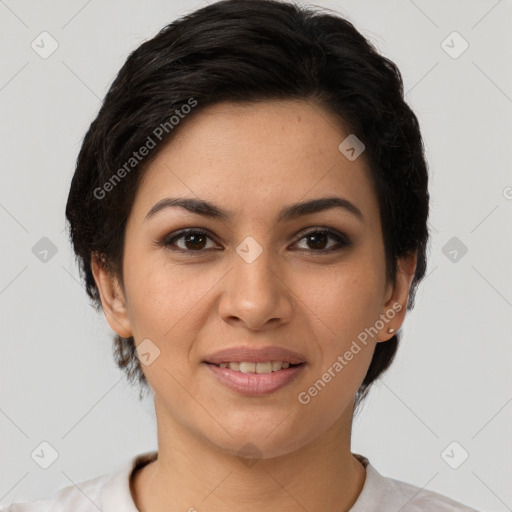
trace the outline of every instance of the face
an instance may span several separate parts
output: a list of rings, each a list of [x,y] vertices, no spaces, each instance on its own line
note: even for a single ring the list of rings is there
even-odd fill
[[[337,148],[349,134],[332,115],[314,103],[288,100],[239,105],[223,103],[202,110],[189,120],[149,166],[138,190],[126,227],[124,257],[124,291],[95,263],[93,268],[109,323],[120,336],[134,336],[147,380],[154,391],[158,422],[168,430],[181,431],[209,442],[228,453],[236,453],[250,441],[264,458],[292,452],[334,431],[344,431],[351,420],[354,397],[367,371],[376,343],[389,340],[388,327],[399,329],[414,268],[409,266],[393,284],[386,281],[384,247],[377,200],[363,155],[351,161]],[[171,205],[167,198],[197,201]],[[330,202],[311,202],[328,198]]]

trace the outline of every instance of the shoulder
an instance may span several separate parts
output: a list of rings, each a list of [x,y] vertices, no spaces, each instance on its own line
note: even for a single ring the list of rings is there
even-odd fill
[[[0,508],[0,512],[99,512],[118,512],[122,510],[126,512],[138,512],[133,501],[130,490],[130,477],[134,468],[142,466],[157,457],[157,452],[147,452],[132,457],[115,471],[111,473],[105,474],[62,488],[49,498],[29,502],[12,504],[6,508]]]
[[[390,478],[381,476],[383,483],[383,487],[386,488],[389,496],[393,500],[402,507],[403,512],[418,512],[423,511],[428,512],[432,511],[441,512],[478,512],[474,509],[469,507],[448,497],[433,491],[427,490],[414,485]]]
[[[0,512],[56,512],[72,510],[78,512],[97,512],[100,506],[102,488],[112,475],[102,475],[74,485],[70,485],[61,489],[49,498],[26,502],[12,504],[5,509],[0,509]]]
[[[433,491],[423,489],[417,486],[381,475],[369,462],[365,457],[357,456],[366,468],[367,476],[362,492],[350,512],[366,512],[372,510],[400,510],[402,512],[479,512],[474,509]]]

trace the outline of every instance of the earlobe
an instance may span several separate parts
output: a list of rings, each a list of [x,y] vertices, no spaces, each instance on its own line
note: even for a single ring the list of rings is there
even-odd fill
[[[113,330],[120,336],[124,338],[128,338],[133,336],[126,306],[126,300],[119,284],[118,279],[109,272],[102,263],[101,258],[93,254],[91,257],[91,268],[100,296],[103,310],[108,323]]]
[[[395,283],[391,288],[390,295],[386,301],[381,316],[386,323],[385,327],[381,329],[377,337],[377,342],[382,342],[387,341],[392,338],[401,326],[405,317],[411,284],[415,274],[417,259],[417,251],[401,258],[397,261],[397,270]]]

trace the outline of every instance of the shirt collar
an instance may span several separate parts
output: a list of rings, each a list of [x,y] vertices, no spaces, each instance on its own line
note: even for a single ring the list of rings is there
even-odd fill
[[[157,459],[158,451],[150,451],[138,455],[132,458],[119,470],[111,475],[104,485],[101,499],[103,512],[119,512],[121,509],[124,512],[139,512],[133,499],[130,488],[130,479],[132,472]],[[381,487],[378,484],[383,478],[369,462],[367,458],[359,454],[353,454],[356,459],[365,467],[366,472],[366,476],[363,488],[352,508],[351,507],[350,512],[367,512],[369,503],[378,503],[379,495]]]
[[[112,474],[105,484],[103,488],[101,500],[103,512],[118,512],[121,510],[124,512],[139,512],[132,497],[130,487],[130,478],[133,471],[157,459],[158,451],[150,451],[138,455],[132,458],[118,471]]]

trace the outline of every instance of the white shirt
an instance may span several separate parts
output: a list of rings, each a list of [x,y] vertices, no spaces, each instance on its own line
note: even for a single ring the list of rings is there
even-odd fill
[[[16,503],[0,511],[11,512],[96,512],[138,512],[130,491],[130,478],[133,471],[154,460],[158,453],[154,451],[136,455],[115,472],[102,475],[78,484],[79,490],[74,484],[57,491],[51,498],[24,503]],[[362,492],[349,512],[478,512],[474,509],[463,505],[440,494],[383,476],[369,463],[368,459],[358,454],[354,454],[366,469],[366,477]]]

